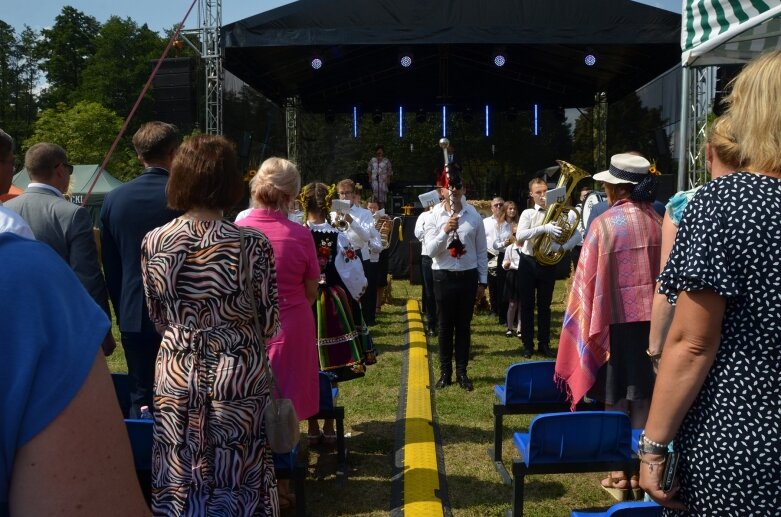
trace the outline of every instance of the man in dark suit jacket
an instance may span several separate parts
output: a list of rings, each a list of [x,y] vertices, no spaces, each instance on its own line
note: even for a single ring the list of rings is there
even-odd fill
[[[150,122],[141,126],[133,138],[134,148],[145,169],[140,176],[108,193],[101,210],[101,238],[104,267],[110,297],[116,313],[128,367],[131,401],[130,418],[139,417],[141,406],[147,406],[153,411],[153,386],[156,358],[162,338],[149,318],[142,282],[140,261],[142,240],[147,232],[168,222],[181,214],[167,208],[166,189],[170,167],[181,139],[178,129],[173,125],[161,122]]]
[[[57,145],[45,142],[36,144],[29,148],[25,156],[25,165],[31,181],[25,193],[7,202],[5,206],[19,214],[30,226],[36,239],[49,245],[70,266],[93,299],[110,316],[105,281],[99,265],[92,220],[87,210],[66,200],[63,195],[68,189],[73,168],[68,162],[65,150]],[[104,353],[110,356],[115,346],[114,341],[110,334],[104,344]]]

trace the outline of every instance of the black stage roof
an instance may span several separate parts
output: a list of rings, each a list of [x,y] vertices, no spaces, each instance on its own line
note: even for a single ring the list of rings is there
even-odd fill
[[[627,0],[302,0],[223,26],[222,36],[225,48],[225,68],[281,106],[288,97],[299,96],[306,111],[346,111],[357,105],[364,111],[393,111],[403,104],[407,109],[432,111],[444,103],[459,109],[490,104],[497,109],[513,107],[528,109],[533,103],[548,107],[580,107],[593,105],[595,92],[605,91],[609,100],[615,100],[631,92],[680,62],[681,15]],[[493,53],[503,51],[508,62],[500,69],[493,64]],[[410,68],[399,66],[400,55],[410,52],[414,61]],[[597,59],[595,67],[585,66],[584,57],[591,52]],[[310,63],[317,56],[324,62],[320,70],[313,70]]]

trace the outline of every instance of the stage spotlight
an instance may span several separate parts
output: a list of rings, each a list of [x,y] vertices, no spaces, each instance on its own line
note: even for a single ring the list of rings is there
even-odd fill
[[[372,117],[372,121],[376,124],[380,123],[382,120],[383,115],[381,111],[377,109],[373,112]]]
[[[404,54],[406,55],[401,56],[400,61],[400,63],[402,67],[407,68],[411,66],[413,61],[412,57],[409,55]]]
[[[506,51],[502,48],[494,50],[492,56],[492,60],[494,65],[499,68],[503,67],[506,63],[507,59]]]
[[[584,57],[584,62],[587,66],[591,67],[595,65],[596,63],[596,57],[593,53],[589,53]]]
[[[321,69],[323,65],[323,61],[320,58],[316,57],[311,60],[310,65],[312,69],[317,70]]]
[[[427,114],[421,107],[416,113],[415,119],[417,123],[422,123],[426,122],[427,118]]]

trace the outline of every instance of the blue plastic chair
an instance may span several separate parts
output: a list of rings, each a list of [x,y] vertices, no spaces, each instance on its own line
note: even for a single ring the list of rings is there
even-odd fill
[[[500,475],[504,484],[509,485],[513,482],[502,461],[503,415],[534,414],[569,411],[570,405],[566,398],[566,393],[560,389],[554,380],[555,361],[546,361],[531,361],[512,364],[507,370],[504,385],[495,385],[496,402],[493,407],[494,419],[494,447],[487,452],[494,462],[495,468]],[[598,410],[603,408],[601,404],[580,402],[576,408],[580,410]]]
[[[118,402],[124,418],[128,418],[131,404],[129,382],[129,377],[127,373],[112,373],[111,376]]]
[[[333,375],[322,371],[319,371],[319,385],[320,401],[319,412],[312,418],[323,419],[335,419],[337,464],[336,481],[337,486],[341,486],[345,480],[347,475],[347,454],[345,442],[344,423],[344,408],[335,404],[339,393],[338,387],[333,387],[332,384]]]
[[[273,453],[273,457],[275,472],[277,479],[291,479],[293,482],[293,490],[296,497],[296,503],[295,508],[296,516],[301,517],[306,516],[305,495],[305,467],[301,465],[298,460],[301,448],[298,443],[290,453],[282,454]]]
[[[153,426],[155,421],[148,419],[125,419],[126,426],[133,456],[137,477],[144,496],[149,505],[151,498],[152,460]]]
[[[530,474],[595,472],[615,470],[634,471],[638,465],[637,459],[632,457],[631,442],[631,425],[627,414],[615,411],[582,411],[538,415],[532,420],[528,433],[514,433],[513,442],[522,457],[513,461],[513,516],[523,516],[523,508],[525,476]]]
[[[662,514],[662,507],[655,502],[635,501],[637,502],[623,502],[615,504],[605,511],[596,513],[575,511],[571,511],[571,517],[660,517]]]

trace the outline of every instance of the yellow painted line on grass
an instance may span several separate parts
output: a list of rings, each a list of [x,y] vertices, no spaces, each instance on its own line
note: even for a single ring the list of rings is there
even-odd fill
[[[437,495],[440,488],[435,439],[433,429],[427,343],[418,302],[414,300],[407,300],[407,316],[409,341],[407,391],[405,411],[404,475],[403,479],[404,495],[403,511],[405,516],[443,516],[443,502]]]

